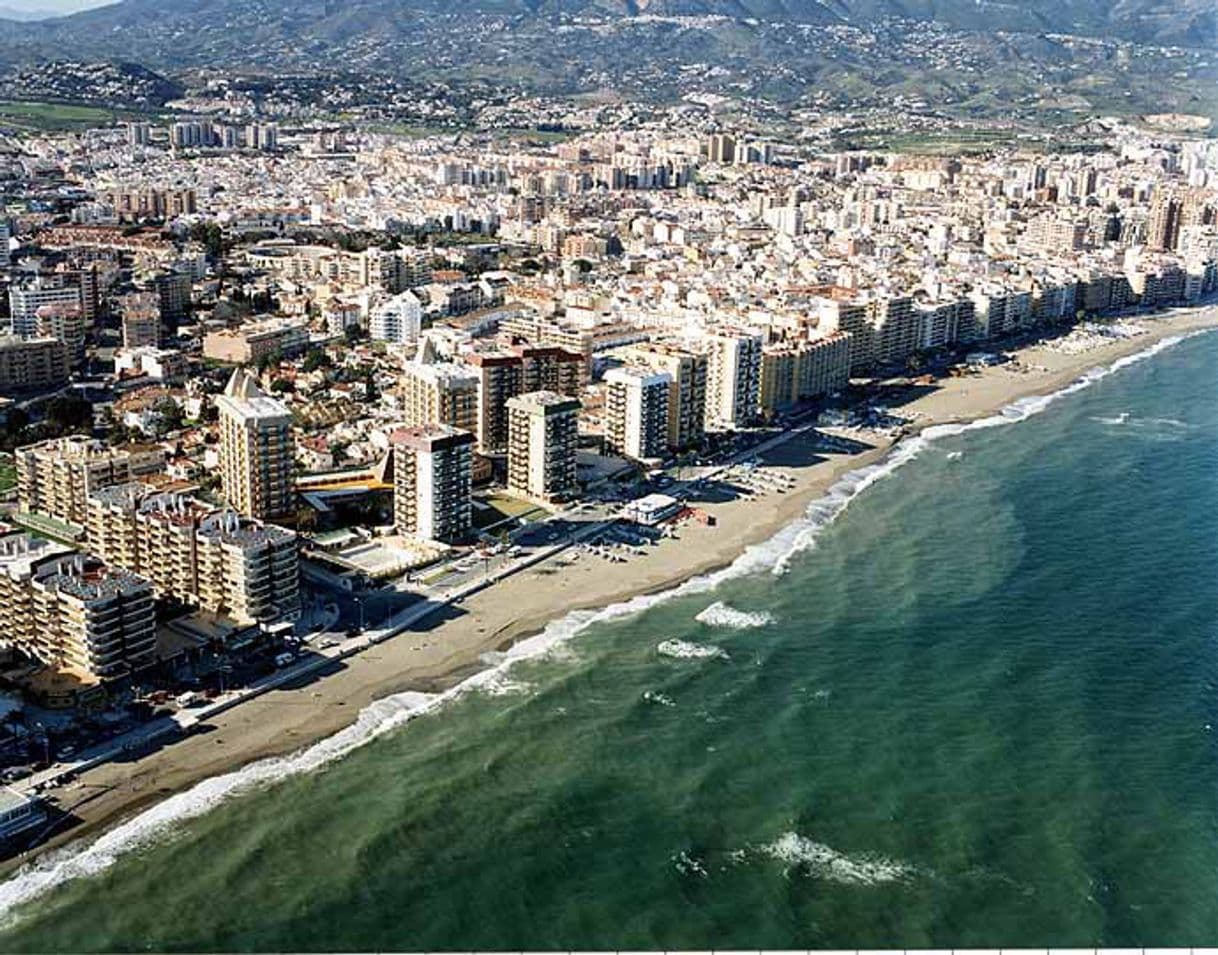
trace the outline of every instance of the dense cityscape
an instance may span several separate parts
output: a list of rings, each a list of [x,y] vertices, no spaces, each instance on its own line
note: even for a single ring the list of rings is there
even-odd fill
[[[80,769],[237,703],[320,658],[367,646],[366,629],[399,632],[437,608],[580,544],[613,561],[614,526],[641,542],[686,520],[715,521],[691,500],[689,481],[716,481],[757,443],[811,421],[845,438],[914,424],[874,401],[876,384],[975,373],[1012,342],[1043,335],[1098,341],[1135,333],[1137,316],[1201,301],[1218,290],[1218,149],[1209,141],[1146,134],[1112,120],[1098,148],[1060,155],[1010,150],[955,156],[820,151],[736,129],[678,132],[659,122],[557,139],[411,139],[341,127],[311,128],[204,118],[10,138],[2,161],[7,332],[0,349],[9,504],[0,549],[0,607],[12,704],[3,725],[13,835],[47,829],[42,787],[66,784]]]

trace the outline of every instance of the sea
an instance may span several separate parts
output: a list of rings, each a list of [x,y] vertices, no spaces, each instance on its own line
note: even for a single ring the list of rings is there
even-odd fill
[[[308,750],[205,782],[95,838],[50,854],[0,884],[0,951],[242,951],[854,948],[1215,945],[1218,931],[1218,333],[1170,342],[967,427],[938,427],[906,441],[882,464],[850,474],[799,521],[725,570],[662,594],[558,620],[458,691],[437,698],[406,693],[371,706],[354,726]]]

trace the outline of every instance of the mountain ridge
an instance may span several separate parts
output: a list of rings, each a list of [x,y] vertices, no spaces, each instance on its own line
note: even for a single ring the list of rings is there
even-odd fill
[[[888,18],[928,21],[963,30],[1059,33],[1197,47],[1218,46],[1218,7],[1210,0],[1115,0],[1025,0],[1021,4],[999,0],[474,0],[461,8],[461,14],[542,18],[565,14],[613,17],[666,16],[722,16],[734,19],[786,20],[803,23],[831,22],[862,23]],[[354,13],[381,19],[454,13],[453,6],[441,0],[286,0],[252,3],[242,0],[123,0],[114,4],[35,23],[3,21],[18,43],[32,40],[38,32],[57,41],[80,41],[108,30],[148,28],[150,20],[185,29],[200,18],[229,17],[254,7],[263,9],[273,30],[283,35],[324,32],[327,26]]]

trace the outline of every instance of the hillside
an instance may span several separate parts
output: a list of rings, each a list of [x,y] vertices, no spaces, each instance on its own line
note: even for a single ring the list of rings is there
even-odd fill
[[[1026,0],[1017,3],[994,0],[473,0],[459,10],[465,16],[551,17],[557,14],[616,17],[707,15],[801,22],[864,24],[887,18],[934,21],[956,29],[985,32],[1007,31],[1060,33],[1207,48],[1218,46],[1218,7],[1210,0]],[[414,21],[455,12],[445,0],[125,0],[117,4],[35,24],[6,23],[4,29],[11,37],[0,43],[0,56],[54,50],[76,57],[87,55],[89,44],[109,44],[116,33],[135,46],[126,55],[171,65],[176,56],[190,58],[204,40],[227,34],[229,45],[300,38],[322,42],[340,40],[386,28],[392,36]],[[157,50],[144,45],[157,40],[171,41]]]
[[[469,89],[471,83],[555,95],[626,89],[636,96],[668,99],[702,93],[788,104],[866,106],[911,101],[970,115],[993,115],[1060,103],[1076,111],[1173,112],[1218,116],[1218,62],[1211,62],[1218,42],[1218,13],[1212,0],[1025,0],[1017,3],[992,0],[470,0],[458,9],[444,0],[127,0],[113,5],[41,23],[0,22],[0,68],[15,69],[62,60],[135,62],[166,77],[179,78],[192,71],[251,71],[282,76],[342,72],[353,78],[387,76]],[[1183,49],[1165,54],[1162,44]]]

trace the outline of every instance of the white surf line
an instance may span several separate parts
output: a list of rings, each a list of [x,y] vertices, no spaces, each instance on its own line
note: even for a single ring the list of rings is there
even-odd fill
[[[1047,395],[1020,399],[993,416],[965,424],[932,426],[892,447],[884,461],[848,473],[808,508],[810,517],[797,520],[761,544],[748,547],[728,567],[687,580],[666,591],[633,597],[597,610],[574,611],[550,623],[541,633],[512,645],[497,665],[479,672],[443,693],[431,695],[408,692],[378,700],[361,711],[352,725],[292,755],[255,761],[236,771],[203,780],[96,837],[88,837],[40,857],[0,884],[0,927],[12,926],[22,906],[67,882],[101,873],[130,853],[156,844],[181,823],[194,819],[231,798],[326,765],[409,721],[493,680],[519,662],[539,657],[594,625],[634,615],[674,598],[709,592],[723,582],[767,570],[780,574],[793,556],[806,548],[863,490],[892,473],[938,438],[1027,420],[1061,398],[1079,391],[1121,369],[1146,359],[1186,339],[1217,330],[1208,327],[1158,341],[1145,350],[1088,371],[1070,385]]]

